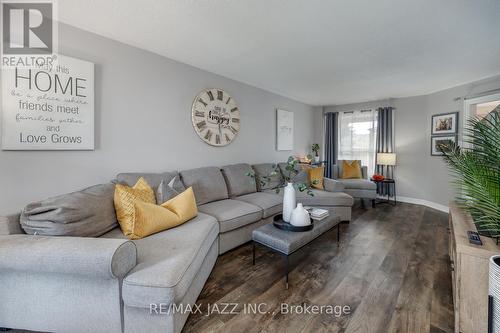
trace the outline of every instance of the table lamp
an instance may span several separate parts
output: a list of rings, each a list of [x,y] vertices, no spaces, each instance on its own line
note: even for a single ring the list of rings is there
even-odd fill
[[[396,164],[396,154],[394,153],[377,153],[376,160],[377,158],[377,165],[387,166],[387,175],[389,175],[389,166],[395,166]],[[393,176],[391,171],[390,175]]]
[[[377,153],[377,163],[378,165],[395,166],[396,164],[396,154],[394,153]]]

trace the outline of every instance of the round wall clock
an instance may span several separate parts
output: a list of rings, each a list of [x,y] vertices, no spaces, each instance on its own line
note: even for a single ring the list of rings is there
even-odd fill
[[[239,110],[234,99],[226,92],[220,89],[208,89],[199,93],[194,100],[192,107],[192,121],[194,129],[200,138],[207,143],[214,146],[226,146],[234,140],[240,129],[240,117]]]

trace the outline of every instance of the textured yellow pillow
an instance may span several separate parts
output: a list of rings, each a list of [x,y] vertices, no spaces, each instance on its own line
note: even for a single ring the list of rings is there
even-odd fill
[[[171,211],[161,206],[151,203],[147,203],[139,200],[135,202],[134,220],[133,227],[130,235],[127,235],[129,239],[139,239],[161,231],[175,227],[182,223],[177,215]]]
[[[315,167],[317,168],[313,168],[307,169],[309,181],[311,183],[311,187],[323,190],[324,188],[323,182],[324,174],[324,167]]]
[[[343,169],[342,178],[347,179],[362,179],[362,174],[360,162],[358,160],[348,161],[344,160],[342,165]]]
[[[142,201],[147,203],[156,204],[155,194],[154,192],[147,182],[141,177],[133,187],[125,186],[127,185],[117,184],[115,188],[114,198],[114,202],[117,218],[123,233],[128,237],[133,234],[134,225],[135,203],[137,201]]]
[[[198,213],[194,193],[191,186],[188,189],[162,204],[161,206],[168,209],[177,215],[181,224],[195,217]]]

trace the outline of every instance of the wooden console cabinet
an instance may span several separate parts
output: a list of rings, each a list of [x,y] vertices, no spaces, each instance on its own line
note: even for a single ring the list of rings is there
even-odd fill
[[[453,296],[455,319],[455,332],[470,333],[487,333],[488,288],[489,280],[489,258],[494,255],[500,254],[500,248],[493,239],[487,237],[481,236],[482,246],[474,245],[468,242],[467,230],[477,231],[470,215],[458,207],[455,202],[450,202],[449,227],[450,231],[449,252],[451,264]]]

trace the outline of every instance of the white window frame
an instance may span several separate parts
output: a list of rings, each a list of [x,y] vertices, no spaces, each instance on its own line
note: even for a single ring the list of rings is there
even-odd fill
[[[460,142],[462,146],[466,148],[471,146],[463,141],[463,133],[468,120],[470,117],[474,116],[470,111],[472,105],[490,102],[497,100],[500,100],[500,92],[496,93],[488,94],[476,97],[468,98],[464,98],[464,103],[463,110],[464,110],[462,118],[462,123],[460,126]]]

